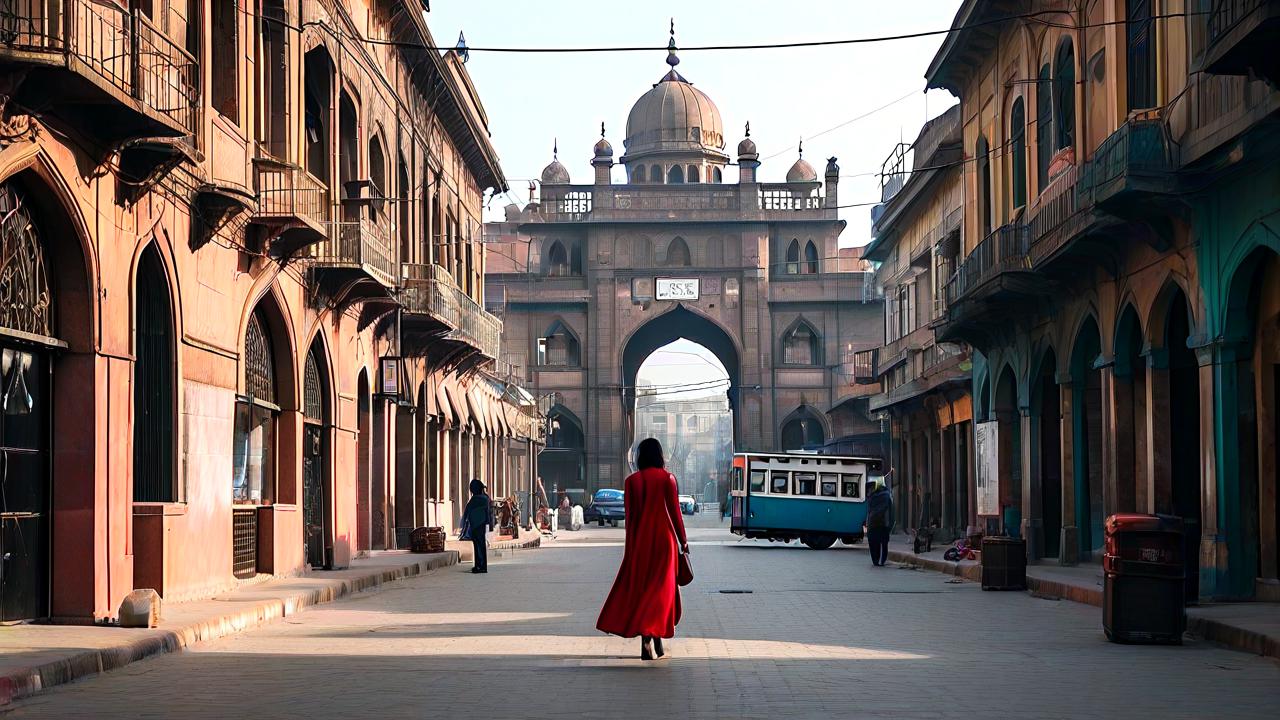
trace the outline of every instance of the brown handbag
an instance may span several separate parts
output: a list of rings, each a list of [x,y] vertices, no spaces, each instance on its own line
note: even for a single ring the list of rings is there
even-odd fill
[[[676,579],[679,586],[687,586],[693,581],[694,577],[690,559],[688,552],[682,549],[678,552],[677,571]]]

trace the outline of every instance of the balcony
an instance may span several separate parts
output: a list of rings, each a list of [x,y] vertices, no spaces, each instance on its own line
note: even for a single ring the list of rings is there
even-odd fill
[[[1280,5],[1272,0],[1214,0],[1208,23],[1208,44],[1202,67],[1207,73],[1225,75],[1256,75],[1267,79],[1273,84],[1280,84],[1280,55],[1275,48],[1280,36]]]
[[[265,246],[275,255],[286,256],[302,248],[324,241],[332,223],[332,205],[328,188],[303,168],[266,157],[259,157],[254,160],[256,192],[258,206],[251,221],[265,230]]]
[[[877,363],[879,348],[874,348],[853,353],[852,362],[846,362],[843,374],[854,383],[860,385],[876,384],[878,382]]]
[[[1048,289],[1044,279],[1036,276],[1031,267],[1029,227],[1022,224],[1007,224],[990,233],[961,262],[956,272],[945,286],[946,314],[933,324],[939,341],[968,340],[1007,324],[1016,307],[1045,293]]]
[[[764,221],[782,222],[789,221],[837,220],[837,209],[827,206],[827,199],[822,193],[822,183],[734,184],[689,183],[685,184],[570,185],[544,187],[537,213],[529,218],[529,223],[615,223],[665,221],[675,218],[696,222]]]
[[[891,387],[885,392],[876,394],[869,402],[869,411],[876,412],[919,397],[925,394],[955,386],[964,386],[970,381],[972,368],[968,347],[934,343],[913,356],[908,364],[901,383]]]
[[[1122,217],[1128,215],[1127,209],[1155,196],[1172,194],[1175,190],[1175,175],[1177,163],[1166,123],[1160,118],[1144,118],[1129,120],[1103,141],[1080,174],[1080,183],[1083,193],[1079,200],[1086,206],[1092,205]]]
[[[0,12],[0,64],[25,70],[14,75],[20,84],[14,95],[20,105],[54,117],[82,133],[125,151],[122,165],[131,161],[129,150],[140,149],[145,156],[194,153],[193,137],[199,124],[199,65],[194,57],[166,37],[148,18],[137,12],[88,0],[10,0]],[[173,138],[189,138],[177,148]]]
[[[406,264],[402,266],[403,282],[401,300],[404,310],[401,326],[401,347],[404,354],[417,357],[426,357],[446,365],[455,364],[481,356],[488,359],[498,359],[502,322],[465,293],[443,267],[435,264]]]
[[[340,307],[359,301],[391,300],[392,289],[397,285],[396,260],[385,215],[370,212],[369,216],[355,220],[332,221],[326,226],[325,239],[305,249],[305,253],[321,291]]]

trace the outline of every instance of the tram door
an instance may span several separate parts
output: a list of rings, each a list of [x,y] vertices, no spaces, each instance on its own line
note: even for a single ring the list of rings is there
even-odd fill
[[[29,619],[47,616],[48,576],[48,512],[50,484],[48,447],[49,395],[48,359],[43,354],[0,344],[0,621]]]
[[[304,426],[303,468],[304,533],[306,559],[313,569],[325,567],[324,530],[324,481],[321,427],[309,423]]]

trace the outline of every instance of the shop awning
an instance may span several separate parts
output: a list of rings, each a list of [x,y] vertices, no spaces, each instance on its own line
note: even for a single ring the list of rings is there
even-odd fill
[[[495,411],[503,435],[509,438],[514,436],[507,418],[508,409],[508,404],[504,402],[499,401],[494,403]]]
[[[438,417],[441,413],[441,409],[438,401],[436,392],[422,392],[426,407],[418,409],[431,417]]]
[[[445,386],[447,394],[449,398],[450,404],[455,414],[458,428],[465,428],[471,419],[469,411],[467,407],[467,403],[460,388],[451,384]]]
[[[471,388],[466,393],[466,400],[471,409],[471,415],[483,434],[489,434],[487,415],[484,411],[485,407],[483,399],[479,397],[476,388]]]
[[[459,420],[452,410],[452,406],[444,384],[439,382],[436,386],[434,395],[438,413],[447,429],[457,427]]]

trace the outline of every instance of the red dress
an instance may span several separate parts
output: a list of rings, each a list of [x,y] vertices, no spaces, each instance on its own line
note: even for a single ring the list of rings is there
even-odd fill
[[[671,639],[681,615],[681,603],[676,579],[678,550],[687,540],[678,501],[676,480],[672,474],[660,468],[649,468],[630,475],[625,482],[625,542],[624,557],[611,591],[605,602],[597,623],[598,630],[624,637],[649,636]]]

